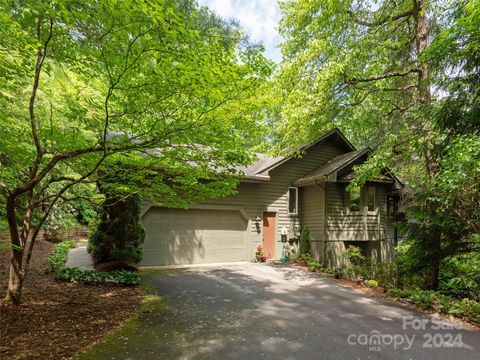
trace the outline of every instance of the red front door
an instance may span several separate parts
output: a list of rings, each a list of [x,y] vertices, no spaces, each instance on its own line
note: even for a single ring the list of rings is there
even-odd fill
[[[263,247],[266,258],[273,258],[275,255],[275,229],[276,213],[272,212],[263,212]]]

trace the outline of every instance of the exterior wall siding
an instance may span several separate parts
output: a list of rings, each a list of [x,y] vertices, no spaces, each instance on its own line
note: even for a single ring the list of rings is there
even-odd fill
[[[277,212],[276,225],[275,257],[280,258],[282,254],[282,248],[280,232],[283,227],[287,228],[289,233],[289,237],[293,237],[296,225],[301,225],[300,221],[301,213],[304,208],[302,203],[305,198],[301,194],[304,189],[299,188],[299,214],[296,215],[288,214],[288,187],[292,186],[293,182],[326,162],[334,157],[346,151],[330,140],[327,140],[312,147],[300,158],[294,158],[287,161],[269,172],[271,180],[264,183],[241,183],[238,188],[238,194],[220,199],[202,202],[202,204],[238,206],[242,207],[248,215],[250,232],[249,239],[253,258],[254,247],[262,241],[261,229],[263,224],[261,222],[257,225],[254,220],[256,216],[262,217],[264,211]]]
[[[325,192],[323,188],[316,186],[309,186],[301,189],[301,216],[302,226],[308,228],[310,233],[311,250],[312,254],[311,255],[322,263],[324,259],[325,223]]]
[[[379,257],[384,260],[393,258],[393,226],[386,216],[385,186],[376,186],[376,213],[351,213],[345,208],[344,191],[346,184],[328,183],[323,188],[316,186],[299,187],[299,214],[288,214],[288,189],[294,181],[348,150],[329,139],[308,149],[302,157],[291,159],[273,169],[268,173],[270,181],[263,183],[253,183],[243,182],[239,184],[237,194],[223,198],[207,200],[193,206],[192,208],[239,210],[247,220],[246,239],[249,253],[253,259],[255,247],[262,241],[263,224],[261,219],[258,223],[256,217],[263,219],[263,212],[276,212],[276,222],[275,257],[279,259],[282,255],[281,228],[287,228],[289,238],[293,238],[302,225],[310,229],[312,256],[327,266],[336,267],[341,266],[342,258],[341,254],[348,242],[359,241]]]
[[[364,203],[360,212],[350,212],[345,203],[345,189],[348,184],[336,183],[328,183],[326,186],[326,206],[327,210],[326,229],[325,262],[327,266],[336,267],[343,266],[345,261],[340,255],[351,242],[364,242],[362,247],[369,255],[378,260],[392,260],[394,256],[394,240],[391,227],[388,223],[386,215],[386,190],[384,185],[375,185],[375,202],[376,208],[375,212],[368,212]]]
[[[327,210],[327,237],[329,241],[361,241],[380,240],[385,238],[385,230],[380,221],[385,218],[382,193],[383,189],[376,185],[376,197],[375,195],[376,208],[375,212],[367,212],[366,206],[362,207],[361,211],[357,212],[350,212],[345,205],[345,189],[348,184],[334,183],[327,183],[326,188]]]

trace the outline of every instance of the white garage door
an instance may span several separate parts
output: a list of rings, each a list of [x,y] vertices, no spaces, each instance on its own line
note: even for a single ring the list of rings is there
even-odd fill
[[[194,209],[187,210],[152,207],[143,217],[143,221],[146,231],[146,237],[144,245],[144,254],[142,265],[171,265],[194,264],[247,260],[248,256],[247,241],[247,221],[239,211]]]

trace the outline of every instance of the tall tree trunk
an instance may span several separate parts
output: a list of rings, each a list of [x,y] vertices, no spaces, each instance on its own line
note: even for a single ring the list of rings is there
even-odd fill
[[[18,228],[16,219],[15,198],[8,196],[6,209],[7,211],[7,219],[9,227],[9,231],[11,242],[12,252],[10,262],[9,280],[6,295],[4,302],[18,305],[21,301],[21,293],[23,278],[22,264],[24,251],[24,245],[21,240],[18,232]]]
[[[21,269],[22,267],[21,259],[20,259],[14,254],[12,254],[9,273],[9,278],[6,296],[5,295],[4,303],[8,303],[16,305],[20,305],[21,301],[21,296],[23,281],[23,277]]]
[[[424,281],[426,289],[434,290],[438,290],[439,280],[439,272],[441,257],[441,233],[440,229],[436,226],[431,226],[429,230],[428,239],[426,245],[427,249],[426,253],[428,258],[425,260],[428,265],[428,267],[424,274]]]
[[[428,236],[426,253],[428,257],[425,261],[430,265],[424,275],[424,279],[426,287],[433,290],[437,290],[439,281],[439,270],[441,258],[441,238],[442,234],[441,229],[437,226],[430,224],[429,232]],[[428,46],[428,34],[425,4],[425,0],[414,0],[414,15],[416,23],[416,46],[417,54],[419,57]],[[431,105],[431,100],[430,79],[428,63],[424,62],[419,64],[420,70],[418,77],[418,83],[419,103],[426,105]],[[424,155],[425,167],[428,176],[431,180],[436,176],[437,168],[437,160],[431,150],[435,145],[433,142],[425,151]],[[432,219],[436,214],[435,205],[427,203],[425,209]]]
[[[416,22],[416,47],[418,56],[421,55],[428,45],[428,35],[427,24],[425,14],[424,0],[414,0],[414,15]],[[420,103],[429,105],[431,102],[431,94],[429,80],[429,70],[428,63],[422,62],[420,65],[420,71],[418,77],[418,85],[419,97]]]

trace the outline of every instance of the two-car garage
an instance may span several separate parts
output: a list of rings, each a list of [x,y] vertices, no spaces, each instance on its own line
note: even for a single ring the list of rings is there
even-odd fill
[[[242,211],[236,210],[212,209],[175,209],[159,207],[152,207],[143,215],[143,221],[146,231],[146,237],[144,245],[144,254],[142,265],[149,266],[193,264],[238,261],[249,259],[248,238],[248,221]]]

